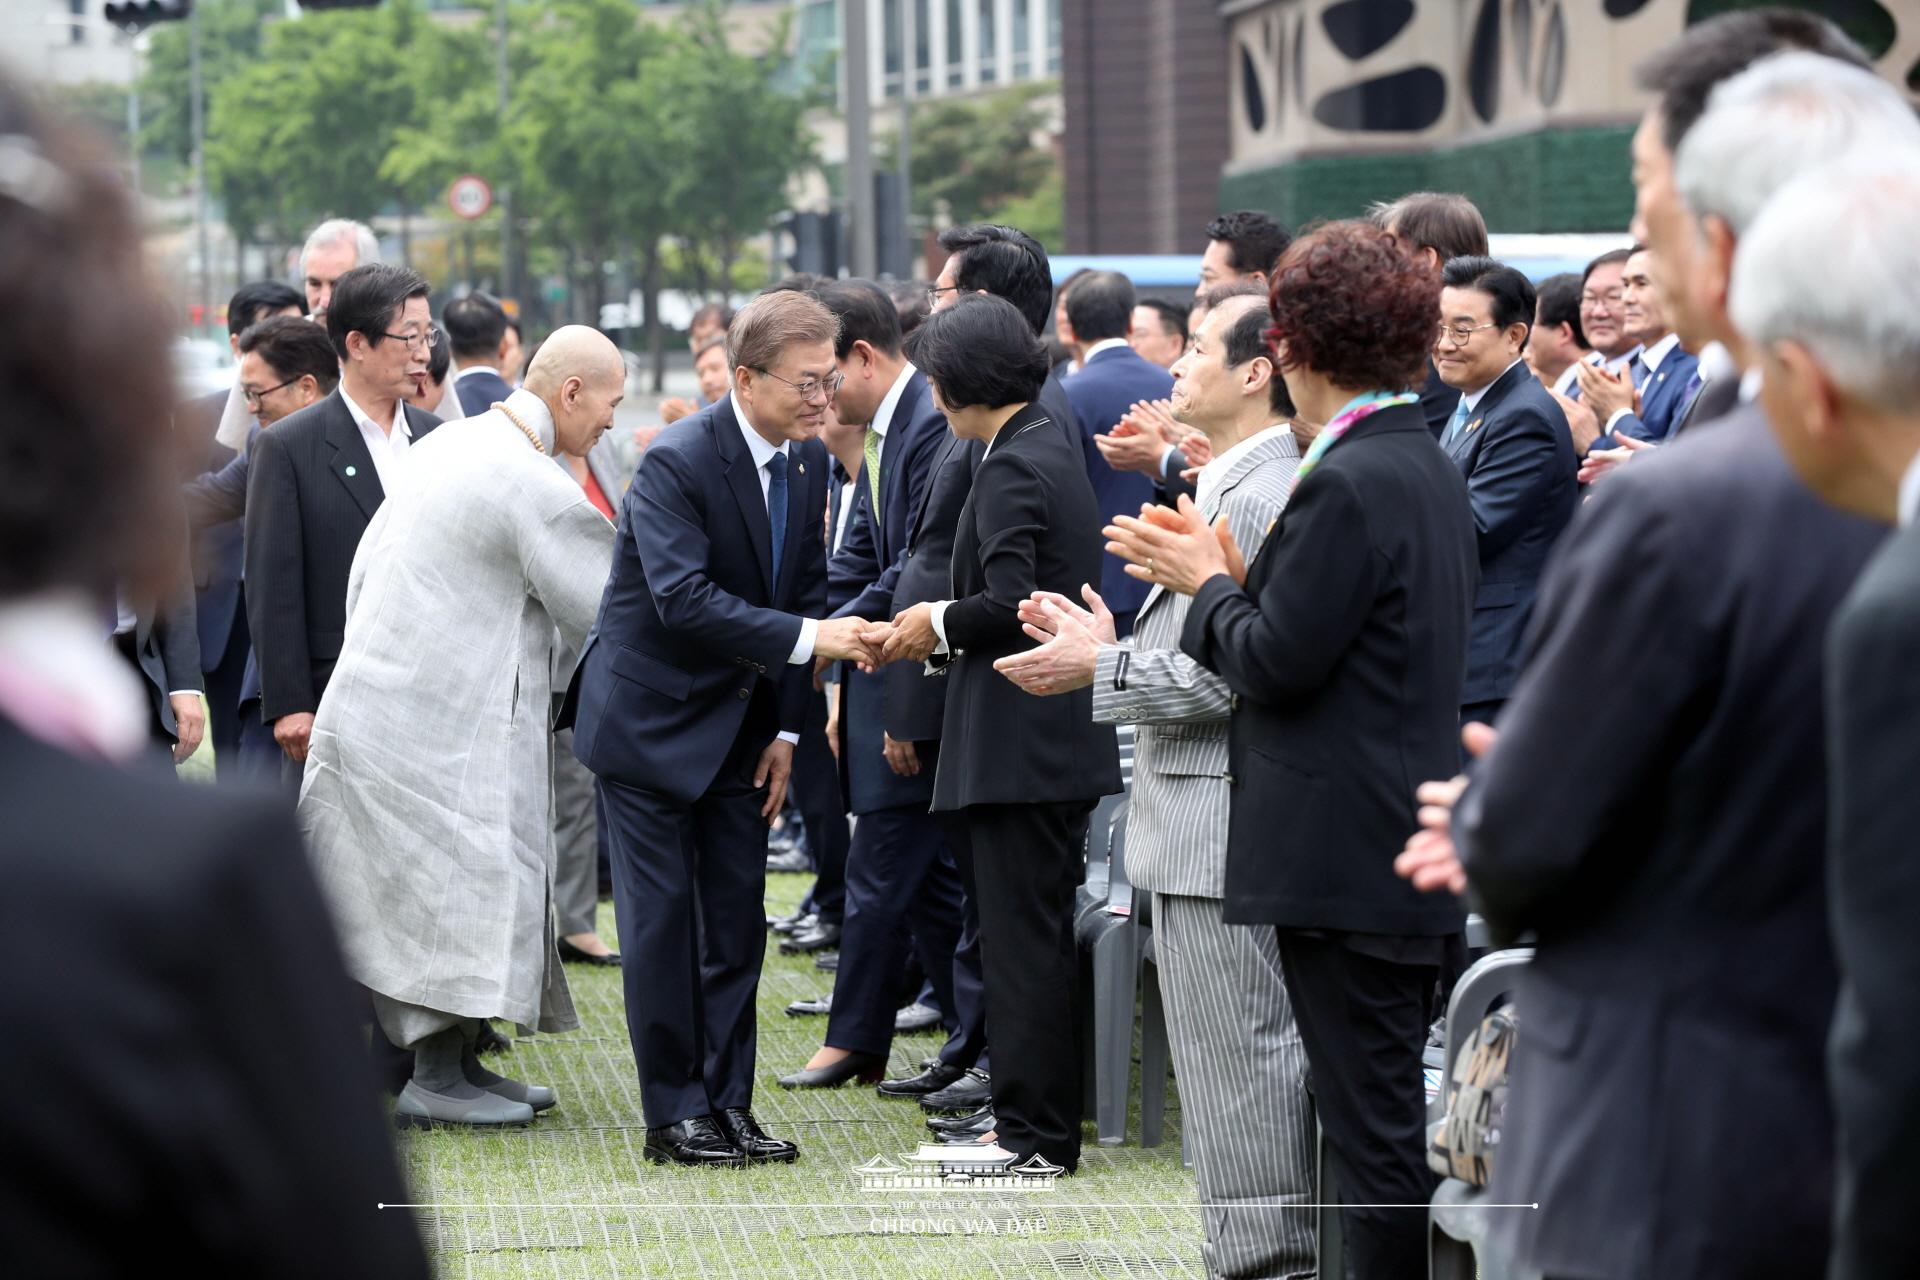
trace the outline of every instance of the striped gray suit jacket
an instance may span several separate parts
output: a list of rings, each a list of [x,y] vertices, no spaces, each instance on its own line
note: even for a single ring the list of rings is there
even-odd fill
[[[1161,893],[1222,898],[1229,815],[1228,724],[1232,701],[1227,683],[1180,651],[1179,641],[1192,598],[1155,588],[1142,605],[1130,645],[1104,646],[1098,656],[1093,689],[1093,716],[1096,722],[1138,724],[1126,854],[1128,877],[1135,886]],[[1290,432],[1265,439],[1238,459],[1208,495],[1202,512],[1210,522],[1223,514],[1250,565],[1291,493],[1300,459],[1297,441]]]

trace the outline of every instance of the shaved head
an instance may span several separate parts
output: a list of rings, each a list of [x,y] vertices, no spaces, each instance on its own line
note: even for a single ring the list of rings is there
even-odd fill
[[[590,385],[601,386],[625,379],[625,365],[615,344],[597,329],[582,325],[569,325],[556,330],[541,345],[525,376],[523,386],[545,399],[552,397],[569,378],[577,378]]]
[[[554,331],[540,347],[524,378],[523,387],[546,403],[554,418],[557,450],[577,456],[584,456],[612,424],[614,409],[623,397],[626,378],[625,363],[616,345],[597,329],[573,324]]]

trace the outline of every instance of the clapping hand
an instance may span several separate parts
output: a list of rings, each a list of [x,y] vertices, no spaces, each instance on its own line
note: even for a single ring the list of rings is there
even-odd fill
[[[1041,644],[1032,650],[1001,658],[994,663],[995,668],[1029,694],[1048,696],[1084,688],[1092,682],[1101,645],[1116,643],[1113,616],[1092,586],[1083,584],[1082,595],[1090,608],[1082,609],[1058,593],[1036,592],[1018,607],[1024,632]]]
[[[1165,444],[1177,446],[1190,430],[1173,416],[1170,399],[1135,401],[1121,420],[1121,425],[1130,426],[1144,434],[1155,435]]]
[[[1110,432],[1093,436],[1093,440],[1102,457],[1110,467],[1117,471],[1142,473],[1150,476],[1159,474],[1161,457],[1167,446],[1156,433],[1139,429],[1123,418]]]
[[[1415,888],[1425,893],[1443,889],[1460,896],[1467,890],[1467,877],[1452,836],[1451,823],[1453,811],[1468,782],[1464,773],[1446,781],[1432,781],[1422,784],[1415,793],[1420,805],[1417,816],[1422,828],[1407,840],[1403,852],[1396,857],[1394,867],[1398,875],[1411,881]],[[1497,732],[1489,726],[1478,722],[1463,726],[1462,741],[1475,759],[1483,757],[1497,739]]]
[[[1616,374],[1582,360],[1576,367],[1576,374],[1581,390],[1581,402],[1588,406],[1602,427],[1617,412],[1626,409],[1639,413],[1640,396],[1625,369]]]
[[[1582,484],[1592,484],[1615,468],[1628,462],[1637,452],[1656,449],[1658,445],[1630,436],[1621,436],[1620,448],[1592,451],[1583,460],[1576,479]]]
[[[1125,570],[1131,576],[1190,596],[1208,579],[1224,573],[1243,585],[1247,574],[1244,558],[1224,518],[1210,528],[1195,503],[1183,494],[1176,509],[1143,505],[1141,517],[1120,516],[1103,530],[1107,551],[1129,562]]]

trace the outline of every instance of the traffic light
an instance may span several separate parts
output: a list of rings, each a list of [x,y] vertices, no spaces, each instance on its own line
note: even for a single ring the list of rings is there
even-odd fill
[[[192,0],[126,0],[118,3],[107,3],[104,7],[104,17],[108,24],[130,34],[160,23],[187,20],[191,14]]]

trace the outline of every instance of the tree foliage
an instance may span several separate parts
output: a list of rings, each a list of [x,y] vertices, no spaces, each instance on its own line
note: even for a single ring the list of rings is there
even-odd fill
[[[917,106],[912,116],[911,163],[914,214],[929,219],[942,207],[956,224],[1001,218],[1010,202],[1030,200],[1044,191],[1049,179],[1057,179],[1058,168],[1048,151],[1034,141],[1048,123],[1038,101],[1052,86],[1030,83],[977,99],[941,98]],[[889,135],[886,144],[888,166],[897,165],[898,135]]]

